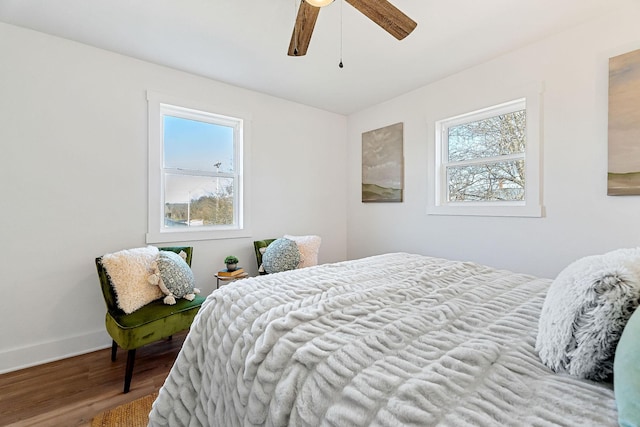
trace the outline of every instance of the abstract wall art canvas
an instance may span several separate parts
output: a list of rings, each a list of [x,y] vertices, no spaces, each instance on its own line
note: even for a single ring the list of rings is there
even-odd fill
[[[362,202],[403,202],[403,196],[403,123],[397,123],[382,128],[362,133]]]
[[[640,49],[612,58],[609,61],[609,94],[608,139],[608,195],[640,195]]]

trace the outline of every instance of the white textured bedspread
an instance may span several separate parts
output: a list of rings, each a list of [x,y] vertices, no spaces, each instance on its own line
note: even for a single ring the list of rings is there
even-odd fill
[[[541,363],[534,349],[538,317],[550,280],[493,269],[485,266],[400,253],[314,267],[238,281],[212,293],[200,311],[150,414],[150,426],[369,426],[552,426],[617,426],[612,385],[595,383],[553,373]]]

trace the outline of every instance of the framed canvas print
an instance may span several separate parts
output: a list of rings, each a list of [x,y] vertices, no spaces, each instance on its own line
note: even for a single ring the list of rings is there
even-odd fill
[[[403,202],[403,123],[397,123],[382,128],[362,133],[362,202]]]
[[[609,86],[608,163],[608,195],[640,195],[640,49],[609,59]]]

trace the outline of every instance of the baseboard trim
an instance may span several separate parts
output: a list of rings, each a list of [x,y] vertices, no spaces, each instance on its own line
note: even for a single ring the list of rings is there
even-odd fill
[[[111,347],[111,339],[105,330],[99,330],[91,333],[33,345],[1,351],[0,354],[0,374],[6,373],[67,358]]]

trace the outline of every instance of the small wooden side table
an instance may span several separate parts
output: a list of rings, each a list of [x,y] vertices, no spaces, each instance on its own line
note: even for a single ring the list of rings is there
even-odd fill
[[[236,276],[221,276],[217,274],[215,274],[216,280],[216,289],[219,289],[221,283],[224,284],[249,277],[249,274],[245,272]]]

